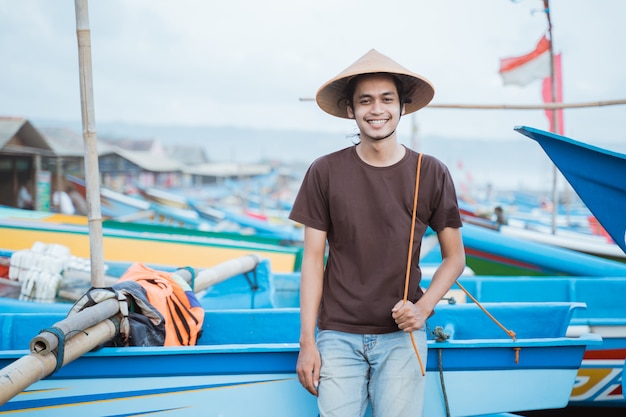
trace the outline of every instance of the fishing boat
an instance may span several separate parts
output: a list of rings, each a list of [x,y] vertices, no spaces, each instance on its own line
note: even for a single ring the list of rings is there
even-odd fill
[[[526,291],[526,297],[518,298],[524,302],[510,302],[513,297],[509,294],[517,294],[514,287],[497,296],[489,292],[487,285],[492,281],[487,276],[484,282],[481,277],[473,277],[467,274],[462,280],[469,290],[485,300],[488,310],[501,322],[516,333],[516,342],[511,339],[505,341],[507,333],[486,318],[488,317],[474,305],[457,302],[450,303],[451,298],[447,297],[449,303],[438,307],[435,315],[429,320],[428,327],[431,338],[431,349],[439,348],[440,342],[435,341],[436,337],[442,338],[441,331],[453,336],[454,344],[444,343],[443,347],[450,350],[442,350],[442,360],[449,357],[449,369],[444,367],[445,384],[441,385],[439,369],[440,358],[433,358],[433,351],[429,355],[429,384],[438,387],[436,392],[429,394],[429,398],[442,398],[444,391],[450,403],[446,405],[442,400],[429,415],[445,415],[444,413],[456,409],[451,415],[471,415],[507,411],[563,407],[565,402],[555,406],[553,387],[548,391],[544,391],[547,387],[539,386],[533,395],[550,397],[550,401],[543,399],[541,405],[533,405],[538,399],[530,400],[520,393],[520,375],[528,373],[535,378],[546,378],[536,375],[543,371],[532,368],[518,366],[510,362],[507,368],[501,363],[490,363],[494,356],[506,362],[506,358],[513,360],[516,343],[528,339],[550,345],[556,341],[552,339],[546,339],[547,334],[560,337],[565,336],[568,328],[571,334],[572,323],[581,327],[581,322],[574,321],[579,317],[584,319],[586,311],[581,308],[584,304],[564,298],[567,303],[545,303],[545,299],[537,296],[531,297],[535,292]],[[198,295],[201,304],[206,310],[214,313],[216,322],[234,324],[217,313],[230,311],[247,312],[251,314],[240,313],[241,320],[255,323],[260,320],[254,311],[290,311],[290,315],[297,314],[299,303],[299,273],[272,273],[270,262],[266,259],[255,264],[253,271],[238,274],[212,286]],[[22,315],[29,317],[39,317],[39,321],[60,319],[71,306],[66,303],[30,303],[19,300],[5,299],[0,310],[0,315],[14,316],[13,320],[19,320]],[[485,408],[484,401],[473,402],[464,397],[457,398],[447,380],[455,381],[458,391],[471,395],[476,399],[482,395],[486,395],[497,386],[499,390],[512,390],[507,395],[515,397],[517,402],[513,402],[502,393],[497,396],[502,402]],[[281,331],[289,333],[289,343],[296,343],[298,335],[297,318],[292,317],[283,322],[280,314],[273,313],[268,319],[273,329],[280,327]],[[242,328],[241,331],[248,337],[247,342],[257,344],[265,341],[264,336],[270,330],[263,328]],[[549,315],[553,319],[552,312],[558,315],[561,308],[569,304],[573,323],[569,318],[556,326],[552,321],[544,321],[543,314]],[[577,336],[570,340],[587,340],[588,344],[587,352],[601,342],[599,336],[588,340],[585,332],[577,329]],[[15,341],[25,342],[29,338],[25,335],[28,330],[16,332],[15,328],[3,329],[4,334],[11,334]],[[214,336],[223,330],[218,323],[205,323],[205,332],[211,332]],[[72,376],[73,381],[63,383],[77,384],[82,387],[95,381],[76,381],[77,376]],[[567,403],[573,384],[573,379],[566,387],[567,398],[563,399],[563,392],[557,394]],[[112,264],[109,272],[116,275],[120,273],[116,268],[125,268],[128,264],[120,265]],[[555,367],[561,368],[562,364],[548,357],[541,359]],[[586,301],[595,308],[598,304],[589,297],[581,297],[579,301]],[[151,350],[159,360],[164,360],[161,355],[168,359],[167,353],[158,354]],[[12,325],[24,329],[28,328],[18,322],[11,321]],[[155,395],[147,387],[143,393],[135,395]],[[519,281],[506,277],[500,279],[513,284]],[[298,397],[305,403],[309,398],[300,392]],[[467,392],[467,386],[473,386],[479,384],[475,391]],[[38,328],[31,330],[35,332],[46,327],[43,323],[38,323]],[[270,376],[264,375],[264,381],[275,381]],[[65,401],[55,396],[55,400],[47,397],[47,401]],[[284,351],[277,352],[273,351],[273,355],[287,355]],[[571,372],[580,374],[578,370],[579,362]],[[518,319],[523,316],[530,322],[519,322]],[[429,281],[429,277],[427,273],[424,282],[427,288]],[[123,354],[134,358],[136,354],[127,352]],[[105,378],[126,378],[126,376],[109,376]],[[257,349],[258,345],[254,347],[247,346],[244,350]],[[501,385],[510,381],[515,387]],[[545,289],[544,284],[534,287],[541,290]],[[51,387],[47,381],[40,381],[45,386]],[[599,332],[595,326],[588,331]],[[292,382],[297,380],[294,375],[290,375]],[[525,346],[521,352],[524,356],[526,348],[531,346]],[[119,393],[120,398],[131,395]],[[239,357],[239,361],[246,361],[245,357]],[[504,378],[503,372],[512,374]],[[293,328],[292,333],[288,331],[289,325]],[[435,337],[437,327],[440,335]],[[620,296],[618,292],[613,291],[616,297]],[[247,382],[258,381],[254,379],[248,379]],[[296,390],[297,383],[290,388]],[[104,394],[103,398],[113,399]],[[529,289],[534,286],[529,285],[524,287]],[[149,361],[146,357],[140,361]],[[295,364],[295,357],[290,359]],[[540,294],[549,293],[542,290]],[[533,360],[540,361],[539,356]],[[118,353],[112,351],[111,356]],[[97,395],[93,391],[89,395]],[[30,395],[24,398],[34,398]],[[275,339],[271,342],[279,343]],[[162,387],[166,391],[171,389]],[[85,408],[86,412],[92,408]],[[114,412],[107,409],[107,413]],[[292,356],[296,354],[291,350]],[[552,327],[558,327],[557,331]],[[197,380],[202,379],[198,375]],[[525,308],[532,305],[530,309]]]
[[[278,272],[290,272],[299,270],[301,259],[302,247],[277,239],[241,235],[240,233],[210,232],[160,225],[146,224],[148,225],[111,221],[103,221],[102,236],[105,259],[112,262],[140,262],[159,265],[193,265],[199,268],[205,268],[248,253],[258,253],[262,256],[270,259],[274,270]],[[34,243],[57,244],[68,247],[71,253],[77,257],[86,258],[90,257],[89,230],[86,221],[67,223],[54,221],[59,218],[50,214],[33,212],[22,215],[29,210],[0,208],[0,248],[16,251],[31,248]]]
[[[301,242],[234,232],[212,232],[164,225],[120,222],[106,219],[103,223],[103,238],[107,261],[136,262],[166,265],[179,265],[187,263],[199,267],[207,267],[250,252],[256,252],[271,259],[272,266],[276,272],[290,272],[299,270],[302,251]],[[519,238],[502,235],[496,231],[472,224],[464,223],[463,238],[466,251],[468,268],[478,275],[569,275],[592,276],[626,276],[626,265],[622,263]],[[49,244],[61,244],[67,246],[75,256],[89,257],[88,230],[85,217],[79,216],[70,216],[0,207],[0,248],[13,251],[29,248],[37,241]],[[440,262],[438,245],[430,242],[432,236],[427,236],[423,246],[423,262],[433,264]]]
[[[508,277],[498,276],[465,277],[460,280],[467,291],[480,302],[501,301],[515,301],[584,302],[588,308],[575,313],[568,334],[575,335],[581,332],[592,332],[601,336],[603,340],[601,344],[589,348],[584,357],[570,400],[570,406],[601,407],[626,407],[626,399],[624,395],[624,365],[626,358],[626,275],[611,275],[607,273],[588,277],[582,276],[571,277],[557,276],[549,277],[527,276]],[[620,154],[595,147],[561,136],[527,127],[516,127],[517,131],[537,141],[550,157],[594,215],[616,243],[620,251],[624,250],[624,231],[626,227],[622,213],[626,205],[626,155]],[[465,300],[464,294],[460,292],[459,286],[455,285],[452,290],[460,300]]]
[[[549,229],[549,225],[544,228],[534,228],[520,227],[512,225],[503,225],[498,229],[501,234],[535,242],[542,243],[612,260],[622,262],[626,262],[626,255],[618,245],[610,238],[600,235],[594,235],[566,229],[558,229],[553,234]]]
[[[139,192],[138,196],[129,196],[100,186],[100,197],[103,217],[117,221],[147,224],[156,224],[198,230],[220,232],[224,231],[278,239],[285,241],[302,241],[302,230],[291,221],[271,222],[258,216],[246,215],[227,208],[216,206],[213,198],[200,197],[197,190],[164,190],[156,187],[138,188]],[[67,174],[66,179],[81,195],[86,196],[86,185],[84,180]],[[213,204],[205,203],[209,199]]]
[[[620,380],[624,379],[623,368],[626,355],[626,277],[588,277],[540,276],[516,277],[488,276],[466,276],[459,279],[445,297],[455,303],[470,303],[474,300],[468,297],[467,292],[479,303],[506,302],[573,302],[584,303],[588,308],[575,311],[566,334],[573,337],[585,333],[592,333],[602,337],[602,343],[590,347],[585,353],[569,402],[570,406],[583,407],[626,407],[626,401]],[[428,286],[431,278],[426,278],[423,285]]]
[[[0,312],[68,312],[74,302],[90,288],[90,269],[89,260],[72,255],[68,249],[57,244],[46,245],[39,242],[30,249],[15,251],[0,249]],[[207,309],[299,308],[299,292],[300,274],[296,272],[278,272],[272,269],[270,259],[255,253],[232,259],[211,267],[215,268],[246,257],[255,256],[258,260],[250,270],[229,276],[227,280],[202,291],[199,297],[200,304]],[[135,262],[105,261],[105,284],[112,287],[122,275],[129,270]],[[149,267],[161,271],[172,272],[180,269],[181,265],[145,264]],[[423,263],[421,267],[423,277],[431,277],[439,264]],[[49,286],[50,274],[58,274],[56,284]],[[472,270],[466,267],[461,276],[473,276]],[[39,279],[45,290],[38,291]],[[31,270],[36,271],[42,275],[30,275]],[[24,285],[28,286],[28,291],[23,291]],[[194,270],[203,271],[200,266]],[[57,262],[50,262],[53,257]]]
[[[582,200],[619,247],[626,253],[626,218],[623,214],[626,206],[626,155],[583,143],[567,137],[525,126],[515,127],[516,131],[538,142],[548,156],[553,162]]]
[[[173,412],[177,415],[248,415],[253,408],[256,416],[317,416],[316,399],[300,386],[295,371],[298,348],[299,309],[295,308],[269,308],[271,309],[206,310],[202,335],[196,346],[174,347],[104,347],[84,354],[6,401],[0,401],[0,414],[10,415],[27,412],[31,415],[59,416],[88,415],[92,416],[141,414]],[[430,337],[426,369],[427,385],[425,416],[469,416],[537,409],[557,408],[566,406],[585,348],[600,341],[597,336],[564,337],[571,315],[584,305],[568,303],[498,303],[484,306],[518,335],[512,340],[474,304],[442,305],[429,321],[429,329],[439,335]],[[66,317],[59,313],[0,313],[0,330],[4,336],[0,342],[0,364],[6,377],[8,368],[29,355],[28,342],[41,330]],[[87,338],[95,333],[88,331],[73,337]]]
[[[586,213],[575,215],[569,213],[558,214],[555,220],[556,226],[553,231],[551,214],[544,211],[538,214],[526,212],[522,213],[517,203],[506,205],[502,203],[490,201],[484,203],[471,205],[464,201],[460,208],[463,223],[497,231],[503,235],[525,241],[535,242],[621,262],[626,263],[626,254],[613,240],[590,212],[585,207]],[[505,222],[499,221],[490,214],[494,211],[492,207],[501,207],[507,213]]]
[[[626,276],[626,264],[618,261],[603,258],[556,246],[504,234],[492,229],[465,222],[462,230],[466,256],[466,262],[469,268],[477,275],[527,276],[533,275],[604,276]],[[426,262],[437,262],[441,260],[438,245],[434,245],[430,251],[422,258]]]
[[[85,354],[61,368],[50,377],[37,382],[0,408],[0,413],[29,412],[49,415],[100,414],[96,409],[104,400],[114,405],[106,413],[126,414],[177,410],[182,407],[194,416],[199,407],[213,414],[238,413],[242,397],[247,403],[270,397],[277,403],[258,415],[317,415],[313,398],[300,387],[294,373],[298,339],[299,273],[272,273],[269,260],[258,260],[252,269],[241,271],[203,290],[197,297],[206,311],[203,334],[197,346],[186,348],[155,347],[151,348],[105,348]],[[601,342],[599,337],[583,334],[576,338],[564,337],[573,313],[585,305],[578,303],[497,303],[484,306],[511,331],[504,331],[475,305],[443,304],[428,322],[431,352],[428,359],[429,399],[435,399],[427,405],[427,415],[478,415],[498,412],[562,407],[566,404],[583,354],[587,347]],[[0,314],[0,331],[6,336],[0,343],[0,366],[7,366],[27,353],[20,350],[37,331],[63,319],[70,306],[66,303],[32,303],[4,298]],[[107,272],[114,274],[121,265],[108,264]],[[481,398],[494,392],[496,400],[485,402]],[[198,361],[206,365],[199,367],[192,365]],[[100,373],[94,373],[98,367],[106,368]],[[155,405],[157,396],[163,405]]]

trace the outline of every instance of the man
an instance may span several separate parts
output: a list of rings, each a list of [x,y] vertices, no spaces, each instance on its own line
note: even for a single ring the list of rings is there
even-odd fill
[[[75,208],[69,195],[64,191],[60,189],[54,191],[52,197],[52,210],[59,213],[71,215],[75,214]]]
[[[24,182],[20,187],[17,198],[17,207],[21,209],[32,210],[34,209],[34,203],[33,198],[30,191],[30,185]]]
[[[345,70],[322,86],[315,97],[318,105],[329,114],[355,120],[360,132],[358,144],[315,160],[306,174],[290,215],[291,219],[305,225],[301,288],[301,335],[297,372],[301,384],[317,398],[321,416],[363,416],[369,404],[376,417],[420,416],[422,412],[425,378],[422,373],[426,358],[425,320],[432,314],[436,304],[460,275],[465,265],[464,250],[460,231],[461,223],[454,186],[447,168],[432,156],[423,156],[420,167],[417,215],[413,222],[413,210],[419,154],[398,143],[396,132],[400,117],[424,107],[433,97],[434,89],[426,79],[408,70],[375,50],[371,50]],[[429,225],[438,235],[443,259],[426,293],[420,287],[421,272],[418,265],[421,240]],[[412,223],[415,224],[412,251],[408,257]],[[327,241],[329,250],[326,265],[325,258]],[[404,291],[407,276],[409,291]],[[407,269],[407,257],[412,261]]]

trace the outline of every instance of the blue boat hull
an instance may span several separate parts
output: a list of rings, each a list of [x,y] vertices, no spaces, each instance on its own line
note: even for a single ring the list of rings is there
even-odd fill
[[[133,415],[157,412],[174,415],[229,415],[282,416],[317,416],[316,400],[299,385],[295,372],[298,349],[299,310],[295,309],[206,311],[204,333],[196,347],[102,348],[84,355],[47,378],[35,383],[0,407],[0,414],[63,416]],[[484,313],[472,305],[442,306],[429,322],[429,327],[442,326],[451,332],[451,339],[442,343],[430,339],[427,363],[428,390],[425,416],[444,417],[448,409],[451,416],[466,416],[566,406],[586,346],[600,342],[595,337],[569,338],[563,336],[571,315],[580,305],[555,303],[543,304],[505,304],[487,305],[491,312],[520,333],[517,340],[508,339],[497,326],[484,324]],[[4,336],[0,343],[0,367],[5,367],[29,352],[23,348],[37,331],[63,318],[62,314],[25,314],[0,314],[0,330]],[[537,318],[548,320],[544,325],[535,322]]]
[[[534,277],[469,276],[459,279],[459,283],[480,303],[501,302],[583,302],[588,308],[575,310],[567,334],[571,336],[588,333],[593,333],[602,337],[602,344],[590,346],[585,353],[569,402],[570,406],[599,407],[615,407],[626,408],[626,400],[622,386],[624,366],[626,355],[626,277]],[[471,302],[458,285],[454,285],[447,297],[453,297],[455,302],[460,303]],[[423,284],[426,288],[429,284],[429,279],[425,279]]]

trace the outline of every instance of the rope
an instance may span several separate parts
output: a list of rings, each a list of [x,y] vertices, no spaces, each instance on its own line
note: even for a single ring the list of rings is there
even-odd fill
[[[480,309],[489,317],[503,330],[516,342],[516,333],[513,331],[508,329],[503,325],[491,314],[464,288],[457,280],[457,284],[472,301],[477,304]]]
[[[64,357],[64,353],[65,335],[62,330],[56,327],[52,327],[44,329],[39,333],[48,332],[53,334],[57,337],[58,341],[57,347],[56,366],[53,373],[59,370],[63,365]]]
[[[193,292],[195,293],[195,280],[196,276],[195,269],[189,266],[185,266],[180,269],[184,269],[190,272],[191,276],[191,279],[190,286]]]
[[[451,413],[450,412],[449,402],[448,400],[446,388],[444,380],[443,366],[442,353],[443,349],[439,347],[438,352],[438,363],[440,378],[440,385],[441,383],[443,397],[446,411],[446,417],[450,417]]]
[[[255,309],[255,303],[256,293],[260,288],[258,284],[257,272],[256,268],[251,271],[246,272],[243,274],[250,287],[251,293],[251,309]],[[250,278],[250,273],[252,276],[252,278]]]
[[[506,332],[509,337],[511,337],[514,342],[516,341],[516,333],[512,330],[508,329],[503,325],[490,313],[483,307],[481,303],[477,301],[477,299],[470,294],[468,290],[461,285],[457,279],[456,283],[469,298],[490,318],[504,331]],[[520,355],[521,347],[516,347],[512,349],[514,349],[515,353],[515,363],[518,364]]]
[[[413,250],[413,246],[417,213],[417,207],[421,164],[423,153],[420,153],[418,157],[416,176],[412,218],[407,263],[405,279],[405,283],[403,300],[406,304],[408,297],[409,283],[410,277],[411,263]],[[419,363],[422,376],[425,376],[425,369],[421,358],[412,332],[409,332],[412,345]]]

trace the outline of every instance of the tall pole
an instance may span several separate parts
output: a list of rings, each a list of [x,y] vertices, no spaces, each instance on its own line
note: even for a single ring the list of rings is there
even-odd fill
[[[93,95],[91,49],[90,35],[87,0],[75,0],[76,21],[79,57],[80,88],[84,150],[85,175],[90,247],[91,273],[91,283],[93,287],[104,287],[104,263],[101,208],[100,203],[100,183],[98,162],[97,141],[95,125],[94,99]]]
[[[549,4],[549,0],[543,0],[544,4],[544,9],[547,17],[548,25],[550,68],[551,98],[553,104],[556,100],[556,94],[555,71],[554,58],[553,39],[551,17]],[[553,176],[552,181],[552,204],[553,202],[551,221],[551,228],[552,234],[556,234],[557,213],[558,207],[558,196],[557,185],[558,171],[555,164],[553,164],[552,171]],[[558,133],[557,122],[557,111],[553,108],[551,111],[552,125],[552,133]]]
[[[410,116],[412,116],[411,131],[411,148],[417,152],[418,150],[419,152],[419,135],[418,137],[419,128],[417,120],[417,112],[415,112]]]

